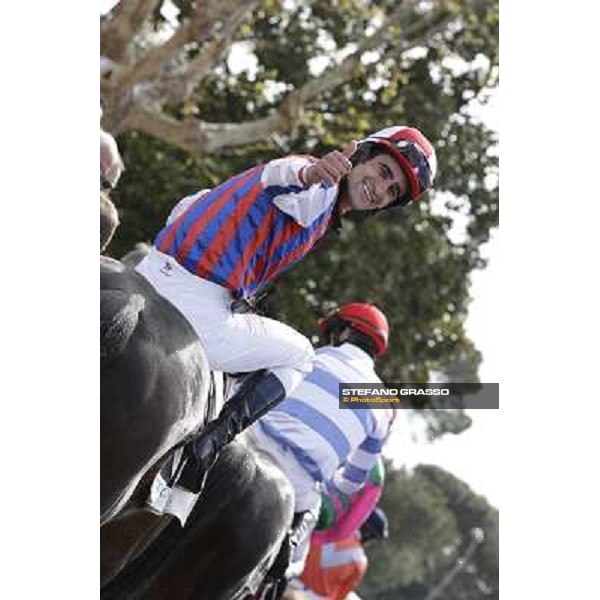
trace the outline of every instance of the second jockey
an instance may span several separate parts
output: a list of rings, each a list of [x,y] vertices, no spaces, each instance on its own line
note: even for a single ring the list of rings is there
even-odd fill
[[[420,131],[412,127],[394,126],[380,131],[357,143],[352,141],[343,151],[333,151],[319,159],[303,156],[291,156],[254,167],[201,194],[188,198],[183,208],[157,235],[152,252],[135,268],[157,291],[177,308],[191,324],[202,342],[212,369],[233,373],[256,371],[226,403],[219,416],[204,429],[194,444],[199,473],[206,473],[221,449],[237,434],[287,397],[313,368],[314,351],[308,339],[287,325],[265,317],[233,310],[240,300],[251,299],[259,290],[308,253],[319,239],[349,211],[377,211],[414,202],[431,187],[436,168],[435,150]]]
[[[295,494],[295,524],[303,519],[306,524],[296,542],[287,576],[297,576],[302,572],[310,538],[321,509],[321,489],[324,485],[331,512],[340,536],[352,535],[373,509],[381,493],[381,482],[374,486],[372,500],[363,511],[356,505],[349,520],[343,515],[351,505],[350,498],[358,493],[368,481],[370,472],[378,462],[396,412],[391,408],[344,410],[339,407],[339,384],[346,382],[382,383],[374,368],[374,358],[384,354],[388,346],[388,323],[384,314],[375,305],[351,302],[318,322],[330,345],[317,349],[314,368],[293,393],[250,428],[249,433],[256,445],[269,454],[291,481]]]

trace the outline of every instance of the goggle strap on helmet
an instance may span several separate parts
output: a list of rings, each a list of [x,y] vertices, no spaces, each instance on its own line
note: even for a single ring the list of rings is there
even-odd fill
[[[347,323],[352,327],[353,325],[360,324],[364,325],[369,331],[379,336],[383,340],[385,339],[385,335],[383,331],[377,327],[373,325],[370,321],[363,319],[358,316],[354,315],[351,317],[338,317],[343,321]]]

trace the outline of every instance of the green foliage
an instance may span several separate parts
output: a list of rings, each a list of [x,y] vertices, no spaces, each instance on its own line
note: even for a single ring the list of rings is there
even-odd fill
[[[381,503],[390,521],[390,537],[386,542],[367,547],[369,566],[366,577],[358,592],[366,600],[392,600],[423,599],[465,553],[472,541],[472,530],[475,526],[485,532],[484,542],[477,548],[469,562],[444,590],[443,598],[447,600],[477,600],[498,598],[498,512],[481,496],[477,495],[463,482],[439,467],[423,465],[416,468],[412,474],[403,469],[391,471],[388,464],[386,483]]]
[[[466,484],[439,467],[422,465],[418,468],[422,474],[446,496],[448,507],[453,511],[460,529],[463,535],[459,552],[464,552],[470,541],[468,534],[475,526],[483,529],[485,533],[484,541],[474,558],[474,565],[482,579],[485,587],[494,587],[493,584],[498,581],[499,515],[497,510],[491,508],[487,501],[482,496],[474,494]],[[470,598],[480,597],[473,593]]]
[[[164,223],[170,210],[177,200],[197,189],[214,185],[216,181],[209,171],[185,153],[172,147],[157,139],[133,132],[119,138],[118,142],[126,167],[118,188],[110,195],[120,214],[121,224],[108,250],[109,255],[118,257],[131,250],[136,243],[142,241],[151,242]]]
[[[291,132],[274,143],[273,139],[196,158],[142,134],[127,134],[118,139],[127,169],[114,196],[122,223],[109,250],[114,257],[125,253],[139,241],[152,241],[173,205],[183,196],[213,185],[253,165],[291,152],[321,154],[390,124],[415,124],[427,134],[436,147],[439,165],[435,191],[412,207],[383,213],[371,219],[348,219],[338,239],[329,239],[279,280],[268,302],[268,313],[316,339],[316,320],[325,312],[346,301],[369,301],[378,304],[389,317],[391,328],[390,350],[378,365],[385,381],[425,382],[436,372],[448,373],[451,380],[476,381],[480,354],[465,334],[464,324],[469,302],[470,272],[485,265],[478,250],[498,223],[498,161],[495,134],[469,116],[466,106],[491,83],[498,64],[498,3],[459,1],[432,4],[442,17],[450,11],[460,17],[452,26],[433,28],[413,52],[403,53],[398,49],[411,45],[411,40],[433,24],[415,11],[383,37],[373,59],[358,67],[349,81],[309,102]],[[383,18],[399,5],[394,1],[332,0],[290,3],[273,0],[263,2],[250,21],[240,28],[235,41],[247,42],[259,61],[256,70],[233,75],[225,62],[215,69],[183,107],[172,107],[175,117],[191,113],[208,122],[241,122],[267,116],[289,91],[311,79],[310,59],[333,54],[350,43],[357,43],[375,16]],[[470,421],[461,411],[423,411],[433,435],[465,429]],[[463,240],[453,236],[453,215],[465,214],[469,223]],[[190,44],[190,56],[203,52],[202,46]],[[185,17],[192,3],[179,1]],[[448,213],[440,217],[440,204]]]

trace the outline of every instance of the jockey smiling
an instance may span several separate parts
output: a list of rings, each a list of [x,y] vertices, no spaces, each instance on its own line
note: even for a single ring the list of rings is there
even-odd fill
[[[395,410],[390,407],[350,409],[341,409],[339,405],[339,384],[346,382],[382,383],[374,368],[374,359],[384,354],[388,346],[389,325],[384,314],[375,305],[350,302],[319,322],[322,332],[330,344],[316,350],[313,370],[286,399],[258,420],[248,431],[256,445],[269,454],[291,481],[295,494],[295,523],[304,518],[306,524],[294,550],[288,575],[298,576],[303,570],[311,532],[321,511],[320,527],[334,527],[334,536],[321,536],[320,541],[333,541],[353,534],[373,510],[381,494],[383,475],[381,464],[381,451],[394,418]],[[321,488],[325,490],[326,502],[322,504]]]
[[[384,129],[358,142],[353,141],[342,151],[332,151],[319,159],[303,156],[288,156],[250,169],[209,190],[188,198],[155,239],[153,249],[136,269],[160,294],[171,302],[189,321],[202,342],[212,369],[231,373],[256,371],[226,403],[219,416],[208,425],[196,440],[194,449],[199,474],[206,473],[220,451],[237,434],[287,397],[313,368],[314,351],[308,339],[287,325],[255,314],[235,312],[240,300],[251,299],[280,273],[305,256],[329,228],[339,226],[340,217],[350,211],[376,211],[413,202],[431,187],[436,168],[435,150],[423,134],[415,128],[397,126]]]

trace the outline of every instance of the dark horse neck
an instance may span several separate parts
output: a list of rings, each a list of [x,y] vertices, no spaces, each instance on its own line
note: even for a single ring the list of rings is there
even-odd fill
[[[203,426],[207,419],[210,373],[206,356],[194,331],[181,314],[165,299],[156,293],[143,277],[114,260],[101,258],[101,523],[106,523],[124,508],[144,474],[173,448]]]

